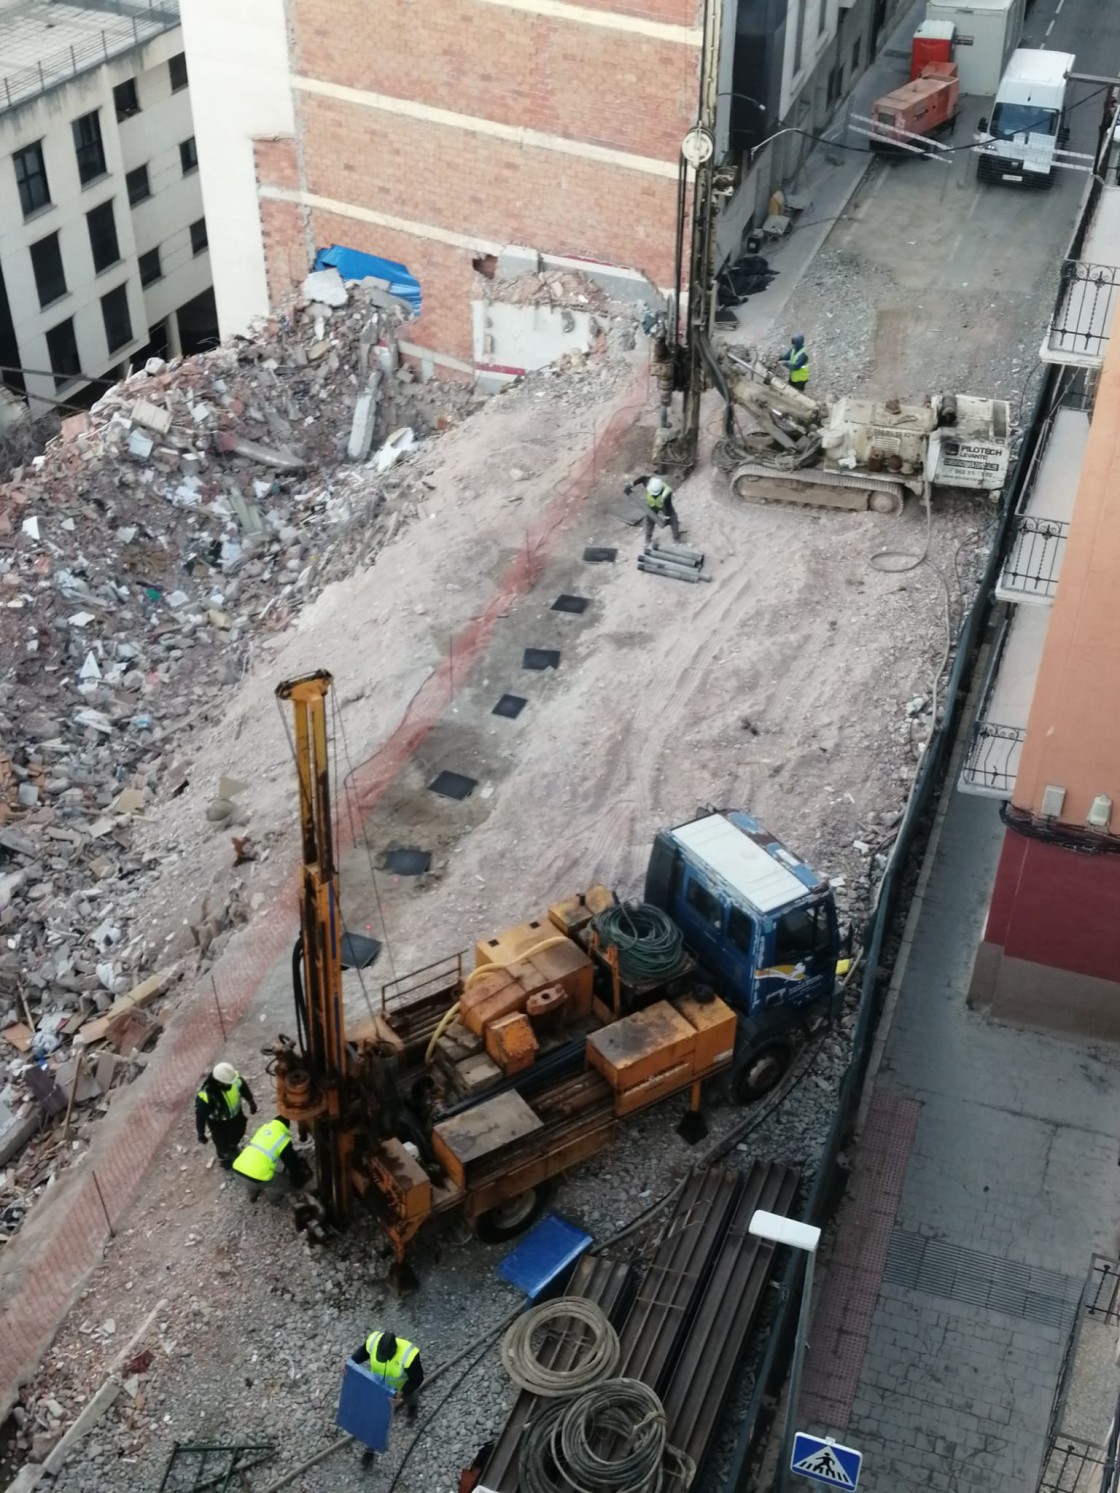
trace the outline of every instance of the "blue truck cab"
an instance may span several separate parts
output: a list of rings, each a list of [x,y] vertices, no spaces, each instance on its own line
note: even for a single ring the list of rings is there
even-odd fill
[[[737,1012],[738,1022],[734,1083],[741,1099],[753,1098],[775,1084],[791,1055],[788,1034],[814,1013],[831,1013],[841,946],[836,911],[829,883],[743,811],[711,811],[685,824],[656,835],[646,876],[645,900],[666,912],[680,928],[687,948],[718,995]]]

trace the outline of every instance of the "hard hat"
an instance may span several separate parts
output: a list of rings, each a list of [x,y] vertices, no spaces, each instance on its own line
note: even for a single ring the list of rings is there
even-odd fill
[[[804,334],[798,333],[793,336],[792,340],[794,347],[799,348],[804,345]]]
[[[647,484],[647,492],[654,496],[661,494],[665,488],[665,484],[660,477],[652,476]]]
[[[213,1068],[213,1074],[216,1081],[224,1087],[228,1087],[236,1082],[238,1076],[237,1071],[233,1065],[227,1062],[220,1062]]]

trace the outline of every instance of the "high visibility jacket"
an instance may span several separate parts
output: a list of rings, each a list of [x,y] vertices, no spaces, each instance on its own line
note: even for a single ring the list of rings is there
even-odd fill
[[[230,1118],[239,1112],[242,1100],[242,1079],[239,1073],[233,1084],[225,1089],[216,1087],[212,1097],[210,1090],[206,1086],[199,1090],[197,1097],[207,1107],[207,1112],[212,1118],[222,1120]]]
[[[660,514],[667,502],[671,504],[673,497],[673,491],[668,484],[664,484],[660,493],[654,495],[646,488],[646,501],[651,510]]]
[[[270,1182],[275,1175],[281,1154],[292,1144],[289,1128],[275,1118],[258,1129],[233,1162],[233,1169],[252,1180],[263,1183]]]
[[[418,1356],[418,1349],[408,1341],[398,1338],[395,1355],[386,1362],[379,1362],[376,1357],[376,1348],[384,1334],[378,1330],[369,1335],[366,1344],[366,1349],[369,1356],[369,1368],[371,1373],[382,1381],[388,1390],[394,1394],[398,1394],[405,1382],[405,1372]]]
[[[788,356],[789,378],[792,384],[802,384],[807,383],[809,376],[809,358],[806,350],[803,346],[800,350],[792,350]]]

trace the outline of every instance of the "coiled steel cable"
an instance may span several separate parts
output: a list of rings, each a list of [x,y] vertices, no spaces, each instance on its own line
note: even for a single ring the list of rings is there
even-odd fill
[[[668,1444],[665,1410],[655,1392],[637,1379],[607,1379],[572,1400],[556,1402],[535,1415],[526,1432],[519,1461],[519,1480],[523,1493],[658,1493],[670,1483],[687,1490],[695,1475],[695,1466],[686,1455]]]
[[[606,909],[594,917],[592,925],[604,946],[617,948],[620,974],[629,980],[641,982],[668,978],[677,972],[684,960],[683,936],[667,913],[649,903],[622,903]]]
[[[511,1379],[521,1387],[541,1397],[554,1398],[571,1396],[610,1376],[617,1367],[621,1351],[617,1334],[601,1309],[591,1301],[577,1296],[539,1304],[518,1317],[504,1335],[501,1347],[502,1363]],[[541,1330],[557,1322],[574,1323],[591,1331],[590,1345],[570,1368],[556,1369],[545,1366],[537,1355],[534,1339]]]

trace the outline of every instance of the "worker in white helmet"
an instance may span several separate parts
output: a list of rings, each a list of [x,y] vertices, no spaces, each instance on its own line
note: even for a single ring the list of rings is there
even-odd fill
[[[251,1113],[257,1114],[257,1105],[249,1085],[232,1064],[223,1061],[216,1064],[211,1072],[204,1076],[195,1100],[195,1120],[199,1143],[206,1144],[206,1132],[209,1127],[220,1163],[226,1169],[231,1167],[247,1127],[247,1121],[243,1108],[243,1101],[248,1103]]]
[[[642,475],[625,484],[625,492],[630,495],[636,486],[644,488],[646,499],[645,526],[645,543],[648,548],[652,540],[655,526],[669,524],[674,541],[680,542],[681,531],[674,505],[674,491],[662,477],[655,475]]]

